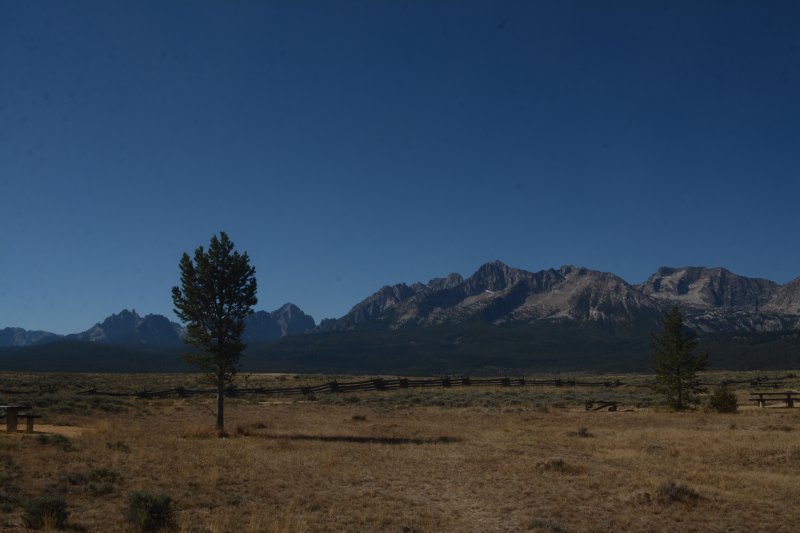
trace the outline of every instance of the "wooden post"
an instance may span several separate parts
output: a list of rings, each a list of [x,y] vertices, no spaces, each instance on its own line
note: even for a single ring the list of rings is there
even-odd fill
[[[27,417],[26,418],[26,433],[33,433],[33,422],[34,418],[33,416],[29,416]]]
[[[15,433],[17,431],[18,413],[18,408],[9,406],[6,410],[7,432],[11,433]]]

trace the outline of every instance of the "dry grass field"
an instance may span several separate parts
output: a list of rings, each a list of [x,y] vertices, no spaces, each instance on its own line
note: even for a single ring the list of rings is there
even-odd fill
[[[0,531],[22,531],[24,502],[45,494],[63,495],[68,506],[67,528],[74,531],[125,531],[128,492],[140,490],[171,495],[177,532],[283,532],[344,531],[418,532],[569,531],[797,531],[800,520],[800,408],[756,408],[745,405],[748,388],[738,389],[742,406],[738,414],[720,414],[701,409],[684,413],[665,412],[651,405],[654,397],[646,389],[631,387],[609,390],[553,389],[431,389],[321,396],[312,402],[301,398],[228,400],[225,439],[213,437],[212,398],[156,400],[77,397],[73,391],[98,382],[106,388],[157,388],[191,379],[186,376],[1,375],[4,389],[53,386],[61,390],[23,398],[44,415],[35,435],[0,433]],[[581,402],[595,397],[616,398],[623,402],[618,412],[587,412]],[[261,376],[261,381],[321,382],[322,377]]]

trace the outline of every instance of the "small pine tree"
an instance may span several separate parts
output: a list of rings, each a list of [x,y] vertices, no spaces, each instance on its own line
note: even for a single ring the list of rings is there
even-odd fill
[[[685,408],[696,399],[692,394],[697,372],[707,369],[707,354],[695,354],[698,342],[694,333],[685,328],[682,317],[676,305],[670,311],[665,316],[662,331],[653,335],[655,358],[653,369],[656,375],[656,384],[654,388],[658,393],[663,394],[668,405],[677,410],[681,410]]]

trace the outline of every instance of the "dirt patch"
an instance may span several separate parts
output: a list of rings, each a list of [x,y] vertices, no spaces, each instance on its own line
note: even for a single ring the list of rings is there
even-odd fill
[[[84,434],[88,429],[75,426],[63,426],[43,424],[35,428],[36,432],[41,433],[50,433],[59,434],[69,438],[77,438]]]
[[[34,434],[58,434],[70,438],[78,438],[88,429],[75,426],[66,426],[42,424],[36,424],[34,427]],[[17,435],[26,435],[24,428],[17,431]],[[10,435],[4,431],[0,431],[0,434]]]

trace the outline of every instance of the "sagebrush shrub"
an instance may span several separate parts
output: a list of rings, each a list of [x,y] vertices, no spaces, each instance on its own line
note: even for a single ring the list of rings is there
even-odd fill
[[[118,481],[121,477],[119,473],[115,471],[111,470],[107,468],[100,468],[91,470],[87,476],[87,479],[94,482],[101,482],[114,483]]]
[[[37,529],[47,528],[52,529],[63,529],[66,520],[69,514],[66,510],[66,502],[64,498],[60,496],[42,496],[31,500],[25,504],[24,509],[23,521],[26,527]]]
[[[710,396],[709,403],[711,408],[720,413],[735,413],[738,409],[738,400],[734,391],[724,384],[716,387]]]
[[[109,494],[114,491],[114,484],[107,482],[91,482],[87,484],[86,489],[87,493],[93,496],[101,496]]]
[[[62,435],[58,434],[40,434],[35,438],[39,444],[48,445],[53,445],[59,448],[64,451],[68,451],[72,450],[72,444],[70,440],[66,437]]]
[[[677,484],[673,481],[669,481],[659,486],[656,492],[656,495],[659,502],[664,503],[680,502],[682,503],[695,504],[700,499],[700,495],[696,491],[684,484]]]
[[[119,440],[114,442],[107,442],[106,445],[108,449],[128,453],[130,452],[130,446],[123,441]]]
[[[153,495],[145,491],[135,491],[128,494],[128,507],[125,512],[125,519],[137,530],[143,533],[155,532],[173,528],[174,522],[171,497],[166,494]]]

